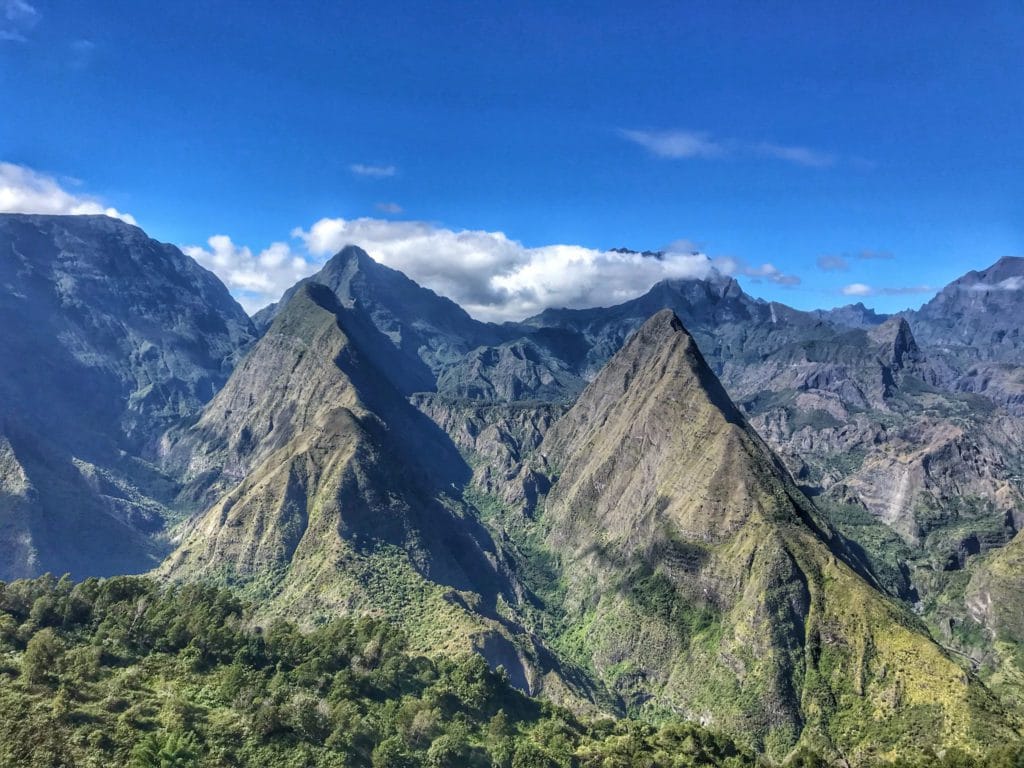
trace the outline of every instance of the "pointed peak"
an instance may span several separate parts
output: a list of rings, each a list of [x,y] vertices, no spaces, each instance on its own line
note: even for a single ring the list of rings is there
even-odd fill
[[[325,273],[364,269],[371,265],[378,264],[365,250],[355,244],[347,244],[330,258],[324,265],[321,272]]]
[[[892,344],[907,348],[912,346],[917,347],[910,325],[904,316],[898,315],[886,320],[869,331],[869,337],[877,343],[886,344]]]
[[[687,332],[678,316],[672,309],[664,309],[657,312],[646,321],[640,330],[662,330],[666,332]]]
[[[699,358],[699,365],[705,365],[695,342],[676,313],[671,309],[662,309],[650,317],[628,340],[616,356],[638,359],[643,357],[660,355],[663,348],[679,348],[688,356]]]
[[[902,316],[895,316],[869,331],[869,337],[882,348],[883,357],[896,369],[903,368],[909,361],[919,358],[919,348],[910,326],[906,319]]]
[[[353,244],[346,244],[331,260],[349,261],[356,260],[361,262],[370,261],[374,261],[365,250],[358,246]]]

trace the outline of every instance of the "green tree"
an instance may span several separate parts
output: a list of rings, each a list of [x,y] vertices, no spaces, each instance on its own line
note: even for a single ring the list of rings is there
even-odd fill
[[[36,684],[46,682],[55,671],[57,663],[63,651],[63,643],[53,630],[49,628],[45,628],[35,633],[28,642],[22,661],[22,672],[28,682]]]

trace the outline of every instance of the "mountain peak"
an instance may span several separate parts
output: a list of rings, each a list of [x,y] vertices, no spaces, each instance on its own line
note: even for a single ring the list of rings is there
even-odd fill
[[[650,317],[639,330],[637,334],[673,333],[677,333],[681,332],[689,336],[689,335],[678,316],[672,309],[664,309],[659,311]]]
[[[347,244],[330,258],[324,265],[325,270],[332,267],[336,268],[351,265],[357,268],[365,268],[369,265],[377,263],[367,252],[358,246],[353,244]]]

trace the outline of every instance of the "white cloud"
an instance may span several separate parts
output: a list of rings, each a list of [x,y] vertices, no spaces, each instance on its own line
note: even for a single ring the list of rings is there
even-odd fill
[[[823,168],[835,164],[835,157],[831,154],[799,146],[787,146],[764,142],[749,147],[754,153],[765,157],[772,158],[810,167]]]
[[[393,165],[370,165],[358,163],[350,165],[351,172],[357,175],[361,176],[378,178],[391,177],[397,174],[397,168]]]
[[[724,274],[749,277],[754,282],[759,283],[766,280],[782,286],[792,287],[800,284],[802,279],[797,276],[784,273],[771,263],[764,263],[760,265],[750,265],[744,260],[733,257],[717,257],[711,261],[716,269]]]
[[[17,213],[92,215],[101,214],[121,219],[130,224],[137,224],[132,216],[105,205],[94,196],[70,194],[52,177],[20,165],[0,162],[0,212]]]
[[[869,285],[862,283],[852,283],[845,286],[841,289],[842,294],[848,296],[867,296],[872,295],[874,291]]]
[[[399,204],[392,202],[378,202],[375,207],[381,212],[390,215],[397,215],[403,213],[403,209]]]
[[[643,147],[656,156],[673,159],[694,158],[714,158],[750,156],[780,160],[803,166],[822,168],[835,164],[836,156],[807,147],[784,145],[768,142],[747,142],[735,139],[717,138],[706,132],[678,130],[654,131],[624,129],[619,132],[624,138]]]
[[[477,318],[496,321],[518,320],[549,307],[585,307],[617,304],[640,295],[659,280],[673,278],[704,278],[716,272],[712,262],[702,253],[668,251],[660,257],[629,252],[604,251],[575,245],[553,245],[529,248],[499,232],[447,229],[425,222],[327,218],[318,221],[307,230],[297,229],[292,235],[302,239],[313,256],[325,259],[349,243],[361,246],[377,261],[401,271],[417,282],[456,301]]]
[[[182,250],[219,277],[232,292],[246,311],[251,313],[278,299],[284,291],[299,280],[315,272],[319,265],[294,252],[286,242],[275,242],[258,254],[254,254],[248,247],[235,245],[228,235],[214,235],[207,240],[208,248],[197,246],[184,246]]]

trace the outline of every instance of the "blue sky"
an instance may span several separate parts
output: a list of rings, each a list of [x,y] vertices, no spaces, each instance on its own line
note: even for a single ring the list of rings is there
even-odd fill
[[[23,200],[59,193],[127,211],[153,236],[189,247],[253,306],[270,297],[336,241],[309,244],[316,222],[335,222],[336,237],[364,236],[390,262],[491,317],[512,316],[541,304],[616,298],[597,283],[620,279],[630,264],[586,262],[591,289],[574,293],[557,284],[558,258],[579,259],[582,252],[545,249],[554,244],[609,248],[701,250],[754,294],[806,308],[861,301],[887,311],[920,304],[934,287],[1024,248],[1024,6],[1017,0],[986,2],[646,3],[641,10],[624,3],[305,3],[300,10],[266,2],[71,2],[0,0],[0,157],[32,190],[8,192]],[[502,304],[512,282],[520,292],[530,279],[550,281],[532,300]],[[509,270],[505,286],[465,288],[486,278],[480,269]],[[645,266],[622,290],[633,291],[652,274]]]

